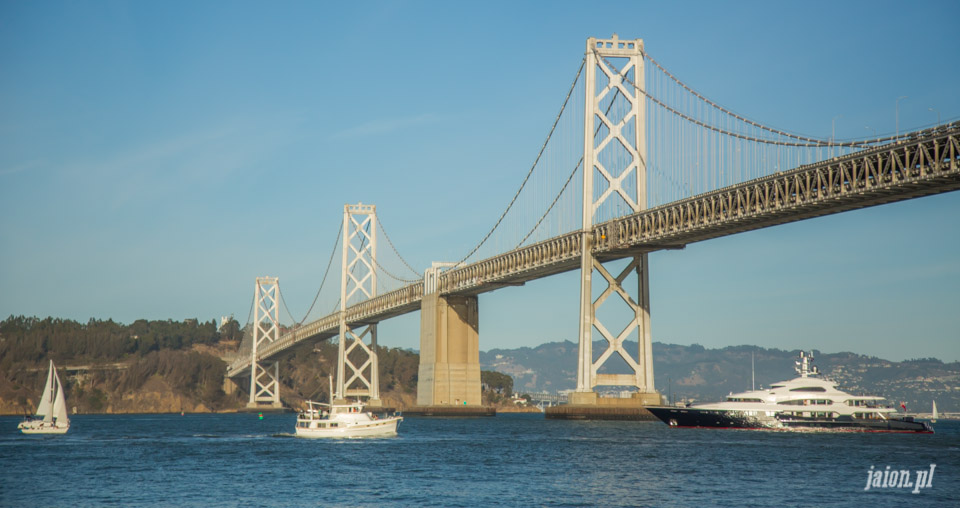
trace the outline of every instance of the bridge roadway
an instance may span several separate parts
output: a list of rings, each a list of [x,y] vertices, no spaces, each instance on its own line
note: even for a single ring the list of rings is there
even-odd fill
[[[960,189],[960,122],[913,133],[904,140],[764,177],[671,203],[596,225],[588,232],[576,231],[445,272],[438,277],[437,288],[441,295],[473,295],[580,268],[582,248],[586,243],[598,260],[606,261],[659,250],[681,248],[687,244],[810,218]],[[420,281],[349,307],[345,311],[347,321],[357,325],[370,324],[420,309],[424,286]],[[339,311],[298,328],[261,348],[260,360],[268,360],[306,341],[327,339],[339,333]],[[228,377],[239,377],[249,372],[250,357],[239,358],[228,367]]]

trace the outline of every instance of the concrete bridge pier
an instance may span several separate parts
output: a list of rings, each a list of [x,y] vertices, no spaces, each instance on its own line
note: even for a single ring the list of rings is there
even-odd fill
[[[479,355],[478,296],[441,296],[437,291],[424,295],[421,305],[420,359],[417,396],[417,407],[406,410],[406,414],[429,416],[495,416],[495,410],[482,406]]]

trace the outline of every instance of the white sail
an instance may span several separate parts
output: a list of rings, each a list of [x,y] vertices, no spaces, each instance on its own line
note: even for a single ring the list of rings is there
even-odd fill
[[[938,417],[938,413],[935,400],[934,399],[932,406],[932,418],[935,422]]]
[[[53,403],[54,399],[53,395],[54,385],[54,367],[51,359],[46,383],[42,393],[40,402],[36,411],[36,415],[49,421],[53,415]]]
[[[43,420],[29,418],[19,424],[18,428],[25,434],[65,434],[69,429],[69,423],[65,398],[62,385],[53,362],[51,361],[46,385],[41,396],[41,400],[36,413]]]
[[[54,375],[56,391],[56,396],[54,400],[52,413],[58,426],[62,426],[70,424],[67,415],[67,410],[63,388],[60,382],[59,377],[54,369]]]

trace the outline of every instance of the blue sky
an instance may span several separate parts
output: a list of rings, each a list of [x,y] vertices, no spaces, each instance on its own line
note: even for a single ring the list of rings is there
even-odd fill
[[[916,129],[960,118],[960,71],[953,61],[960,35],[935,23],[960,17],[957,2],[406,2],[370,2],[351,4],[313,2],[2,2],[0,11],[0,314],[114,320],[246,317],[257,275],[277,275],[292,313],[304,314],[320,283],[345,203],[374,203],[397,248],[417,268],[463,256],[491,226],[529,168],[583,56],[586,37],[644,38],[647,50],[673,73],[722,105],[768,125],[819,137],[853,138]],[[952,193],[738,235],[650,256],[653,340],[718,347],[737,344],[859,352],[896,360],[921,356],[960,361],[960,328],[956,319],[960,279],[960,194]],[[527,346],[577,337],[578,274],[570,273],[481,296],[481,349]],[[381,324],[381,344],[418,348],[419,315],[413,314]]]

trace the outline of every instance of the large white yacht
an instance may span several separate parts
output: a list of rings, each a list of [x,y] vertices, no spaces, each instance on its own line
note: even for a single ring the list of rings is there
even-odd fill
[[[722,402],[695,404],[684,407],[646,407],[658,418],[672,427],[696,427],[861,432],[909,432],[932,433],[933,429],[927,423],[914,421],[912,417],[898,417],[896,408],[885,406],[883,397],[871,396],[856,396],[838,390],[835,383],[819,377],[819,371],[812,364],[813,356],[801,352],[795,367],[799,377],[771,385],[769,389],[763,389],[731,394]]]
[[[397,435],[398,424],[404,419],[397,414],[383,416],[368,412],[363,404],[359,402],[344,404],[329,404],[307,401],[308,408],[298,415],[295,431],[296,437],[315,438],[344,438],[367,437],[383,437]]]

